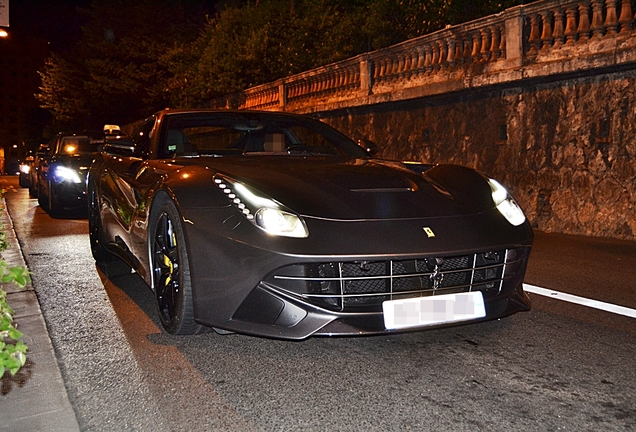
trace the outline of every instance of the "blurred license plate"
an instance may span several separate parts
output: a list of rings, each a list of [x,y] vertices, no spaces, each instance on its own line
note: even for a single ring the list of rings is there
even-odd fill
[[[384,301],[383,306],[384,321],[386,329],[397,329],[456,322],[485,317],[486,313],[482,292],[470,292],[398,300]]]

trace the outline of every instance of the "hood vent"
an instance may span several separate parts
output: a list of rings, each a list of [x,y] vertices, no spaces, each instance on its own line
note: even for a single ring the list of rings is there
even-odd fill
[[[408,192],[414,192],[416,189],[409,187],[393,188],[363,188],[349,189],[353,192],[372,193],[387,193]]]

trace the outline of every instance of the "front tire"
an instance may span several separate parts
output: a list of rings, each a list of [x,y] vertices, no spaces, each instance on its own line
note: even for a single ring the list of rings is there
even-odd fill
[[[55,195],[56,191],[55,192],[54,185],[49,181],[48,188],[48,212],[51,217],[55,217],[60,215],[63,209],[62,205]]]
[[[39,181],[38,182],[37,191],[39,192],[37,193],[38,199],[38,203],[43,210],[45,210],[48,214],[49,208],[49,206],[48,208],[49,202],[48,198],[49,197],[44,194],[44,189],[41,185]]]
[[[170,198],[162,194],[156,198],[152,209],[149,230],[149,249],[153,286],[156,296],[160,320],[162,325],[167,332],[174,335],[194,334],[202,331],[202,326],[194,322],[194,311],[192,299],[192,291],[187,248],[180,216],[175,205]]]
[[[28,188],[30,185],[27,175],[23,173],[20,173],[19,176],[19,186],[22,188]]]

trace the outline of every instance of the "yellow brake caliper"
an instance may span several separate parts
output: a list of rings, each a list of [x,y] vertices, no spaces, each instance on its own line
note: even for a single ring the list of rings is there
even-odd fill
[[[168,256],[164,254],[163,261],[164,259],[164,265],[168,268],[169,272],[168,276],[167,276],[165,281],[164,284],[166,286],[169,284],[172,279],[171,277],[174,271],[174,266],[172,262]],[[172,247],[176,246],[176,236],[174,232],[170,229],[171,233],[171,245]]]
[[[173,272],[173,266],[172,262],[168,256],[164,254],[164,265],[168,268],[169,272],[169,273],[165,280],[164,285],[166,286],[170,283],[172,274]]]

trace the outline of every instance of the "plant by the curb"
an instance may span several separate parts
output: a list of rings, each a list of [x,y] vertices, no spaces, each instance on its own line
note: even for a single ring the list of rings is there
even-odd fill
[[[7,295],[0,285],[0,378],[8,371],[11,375],[15,375],[18,371],[26,362],[26,354],[28,347],[20,340],[23,335],[20,331],[16,329],[13,323],[14,310],[7,304]],[[0,284],[14,283],[22,289],[30,280],[29,272],[25,267],[19,266],[9,267],[8,263],[2,258],[0,258]],[[0,252],[5,250],[9,245],[4,232],[4,227],[0,222]]]
[[[6,292],[0,288],[0,378],[8,370],[13,376],[26,363],[26,354],[28,347],[20,340],[23,334],[14,327],[13,322],[13,317],[14,311],[8,304],[6,300]],[[6,262],[2,259],[2,263],[6,266]]]

